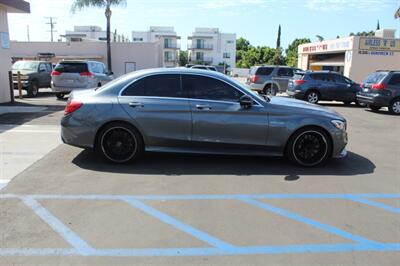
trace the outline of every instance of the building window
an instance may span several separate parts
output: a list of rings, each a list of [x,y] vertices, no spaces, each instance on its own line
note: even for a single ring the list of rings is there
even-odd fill
[[[230,53],[226,52],[224,53],[223,54],[223,58],[227,59],[231,58],[230,55]]]
[[[235,42],[232,40],[227,40],[227,44],[233,44]]]
[[[199,61],[203,61],[204,57],[204,53],[202,52],[196,52],[196,60]]]
[[[143,38],[133,38],[133,41],[143,41]]]
[[[164,39],[164,48],[172,48],[172,39]]]
[[[164,57],[165,61],[172,61],[173,57],[173,56],[172,52],[168,51],[165,51],[164,53]]]

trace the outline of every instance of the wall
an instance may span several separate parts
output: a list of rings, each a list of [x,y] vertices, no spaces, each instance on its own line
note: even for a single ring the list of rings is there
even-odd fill
[[[17,57],[30,58],[34,57],[39,53],[54,53],[58,59],[62,58],[73,59],[92,59],[106,63],[106,42],[73,42],[69,43],[63,42],[11,42],[11,57]],[[158,44],[154,43],[112,43],[112,67],[116,77],[125,74],[125,62],[136,62],[136,70],[160,67],[162,67]]]
[[[1,62],[0,67],[0,103],[4,102],[8,102],[11,100],[10,95],[8,72],[11,68],[11,62],[10,49],[5,49],[0,46],[0,61]],[[3,32],[8,33],[8,27],[7,14],[6,10],[1,7],[0,8],[0,32]]]

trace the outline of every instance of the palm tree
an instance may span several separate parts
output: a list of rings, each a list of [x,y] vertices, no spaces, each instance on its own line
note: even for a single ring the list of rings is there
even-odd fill
[[[112,13],[111,8],[111,6],[115,6],[119,5],[126,4],[126,0],[75,0],[72,6],[71,12],[75,12],[76,10],[80,10],[87,7],[90,7],[105,8],[105,14],[107,21],[107,64],[109,71],[112,71],[111,50],[111,32],[110,34],[111,28],[111,24],[110,22]]]

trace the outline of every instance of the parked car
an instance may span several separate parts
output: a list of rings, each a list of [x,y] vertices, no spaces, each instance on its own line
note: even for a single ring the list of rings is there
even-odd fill
[[[383,107],[388,107],[389,111],[393,114],[400,115],[400,71],[377,71],[367,76],[361,85],[362,89],[357,96],[358,102],[364,103],[368,105],[370,109],[376,111]]]
[[[100,87],[108,82],[113,79],[113,72],[108,72],[104,64],[100,62],[95,61],[83,60],[78,60],[70,61],[65,60],[58,63],[51,74],[52,79],[51,83],[51,87],[57,98],[62,99],[65,95],[69,93],[73,90],[80,90],[90,88]]]
[[[218,71],[215,66],[198,65],[194,65],[189,68],[194,69],[200,69],[205,70]]]
[[[265,98],[253,92],[235,80],[218,72],[183,68],[149,69],[127,74],[96,90],[72,91],[61,122],[63,143],[84,148],[93,148],[103,157],[114,163],[125,163],[138,158],[146,151],[253,155],[263,155],[286,156],[295,163],[305,166],[319,165],[332,157],[338,158],[346,155],[345,147],[347,143],[346,120],[336,112],[328,108],[309,104],[298,100],[280,97]]]
[[[302,72],[296,72],[295,76],[290,80],[287,92],[288,95],[297,99],[301,99],[313,103],[317,103],[321,100],[336,101],[341,101],[348,105],[354,102],[359,104],[355,95],[361,90],[360,85],[346,77],[338,73],[329,71],[317,71],[311,72],[312,71]]]
[[[288,82],[293,76],[296,71],[302,71],[299,69],[286,66],[256,66],[251,68],[249,74],[247,78],[246,84],[250,86],[251,89],[263,94],[275,96],[278,93],[285,92],[288,87]]]
[[[20,77],[21,79],[22,89],[27,91],[28,97],[37,97],[40,88],[51,88],[51,77],[52,65],[50,62],[42,61],[30,61],[22,60],[14,63],[12,67],[12,73],[13,85],[14,89],[18,89],[18,81],[17,74],[19,71],[21,75]]]

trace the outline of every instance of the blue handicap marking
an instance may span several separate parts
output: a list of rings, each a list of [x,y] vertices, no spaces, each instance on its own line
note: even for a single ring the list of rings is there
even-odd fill
[[[367,251],[381,252],[400,251],[400,243],[381,243],[366,238],[320,222],[259,200],[264,199],[341,199],[350,200],[389,212],[400,213],[400,209],[375,201],[375,199],[395,199],[400,198],[400,194],[237,194],[215,195],[81,195],[26,195],[0,194],[0,200],[13,199],[19,199],[37,215],[40,219],[46,223],[69,244],[71,248],[0,248],[0,256],[89,256],[112,257],[169,256],[221,256],[267,254],[313,253],[329,252],[333,253],[344,252]],[[170,201],[211,200],[238,200],[247,204],[298,222],[306,224],[322,231],[342,237],[351,241],[351,243],[321,244],[250,246],[236,246],[231,244],[181,221],[145,203],[147,201],[160,201]],[[110,200],[127,202],[131,206],[193,237],[202,241],[211,247],[202,248],[198,247],[188,248],[133,248],[125,249],[117,248],[113,249],[95,248],[91,246],[77,234],[38,202],[43,199],[52,200],[89,200],[93,201]]]

